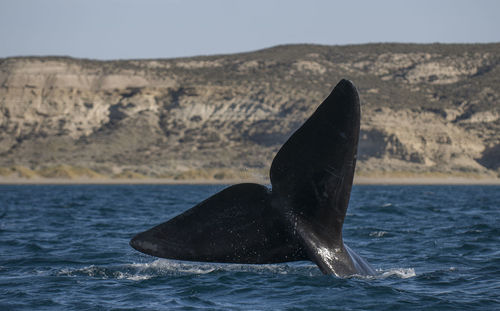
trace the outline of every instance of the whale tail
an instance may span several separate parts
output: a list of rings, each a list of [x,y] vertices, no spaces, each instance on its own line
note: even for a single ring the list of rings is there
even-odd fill
[[[350,81],[342,80],[306,122],[297,130],[279,150],[272,163],[270,173],[272,192],[263,186],[255,184],[240,184],[229,187],[214,195],[185,212],[170,220],[135,236],[129,243],[132,247],[144,253],[159,257],[182,260],[236,263],[274,263],[309,259],[316,263],[323,273],[341,276],[356,274],[374,274],[373,270],[366,262],[343,243],[342,228],[350,196],[355,167],[360,123],[360,104],[356,89]]]
[[[283,262],[308,259],[305,252],[299,243],[288,234],[285,223],[280,219],[280,215],[271,206],[271,194],[267,188],[257,184],[246,183],[234,185],[223,190],[176,217],[151,229],[137,235],[129,242],[132,247],[144,253],[158,257],[182,260],[233,263],[248,263],[257,264]]]

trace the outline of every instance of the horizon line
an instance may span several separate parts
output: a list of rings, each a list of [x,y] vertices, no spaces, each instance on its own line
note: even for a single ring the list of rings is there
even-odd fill
[[[361,46],[364,45],[423,45],[472,45],[489,45],[500,44],[500,41],[482,42],[415,42],[379,41],[381,42],[352,43],[344,44],[333,44],[311,43],[286,43],[273,45],[252,50],[223,53],[205,54],[198,54],[182,56],[166,57],[149,57],[127,58],[97,58],[76,56],[60,54],[23,54],[3,56],[0,59],[31,58],[63,58],[97,61],[123,61],[146,60],[169,60],[189,58],[217,57],[241,54],[253,53],[280,47],[293,46],[312,46],[335,47]]]

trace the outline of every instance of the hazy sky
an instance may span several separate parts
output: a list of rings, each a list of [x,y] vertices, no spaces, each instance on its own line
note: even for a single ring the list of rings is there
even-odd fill
[[[62,55],[101,59],[134,58],[167,58],[185,56],[231,53],[256,50],[280,44],[295,43],[312,43],[332,45],[377,42],[415,42],[419,43],[442,42],[500,42],[500,0],[345,0],[339,1],[301,0],[211,0],[83,0],[0,0],[0,57],[24,55]]]

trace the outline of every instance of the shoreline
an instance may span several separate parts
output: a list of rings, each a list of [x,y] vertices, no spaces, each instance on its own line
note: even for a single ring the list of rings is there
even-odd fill
[[[211,179],[190,179],[182,180],[155,178],[117,179],[101,179],[83,178],[75,179],[53,178],[35,178],[31,179],[23,178],[0,178],[0,185],[149,185],[147,184],[155,185],[230,185],[238,183],[250,183],[269,184],[269,180],[257,180],[247,179],[243,180],[239,179],[229,180],[223,179],[219,180]],[[354,185],[500,185],[500,178],[473,178],[457,177],[453,176],[449,177],[360,177],[354,177]]]

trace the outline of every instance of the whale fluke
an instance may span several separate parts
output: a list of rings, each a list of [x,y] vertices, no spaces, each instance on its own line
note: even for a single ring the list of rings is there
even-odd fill
[[[288,234],[285,223],[281,220],[278,212],[271,207],[271,195],[267,187],[256,184],[246,183],[231,186],[223,190],[176,217],[136,236],[130,242],[131,246],[144,253],[158,257],[183,260],[234,263],[249,263],[256,264],[284,262],[298,260],[304,260],[308,258],[300,244]]]
[[[349,80],[341,80],[330,94],[307,121],[288,139],[275,156],[270,171],[272,191],[261,185],[247,183],[230,186],[174,218],[135,236],[129,243],[136,250],[158,257],[183,260],[257,264],[307,260],[315,262],[323,273],[347,276],[356,274],[371,275],[375,273],[368,263],[343,243],[342,228],[349,201],[355,167],[360,124],[360,107],[358,94],[354,85]]]

